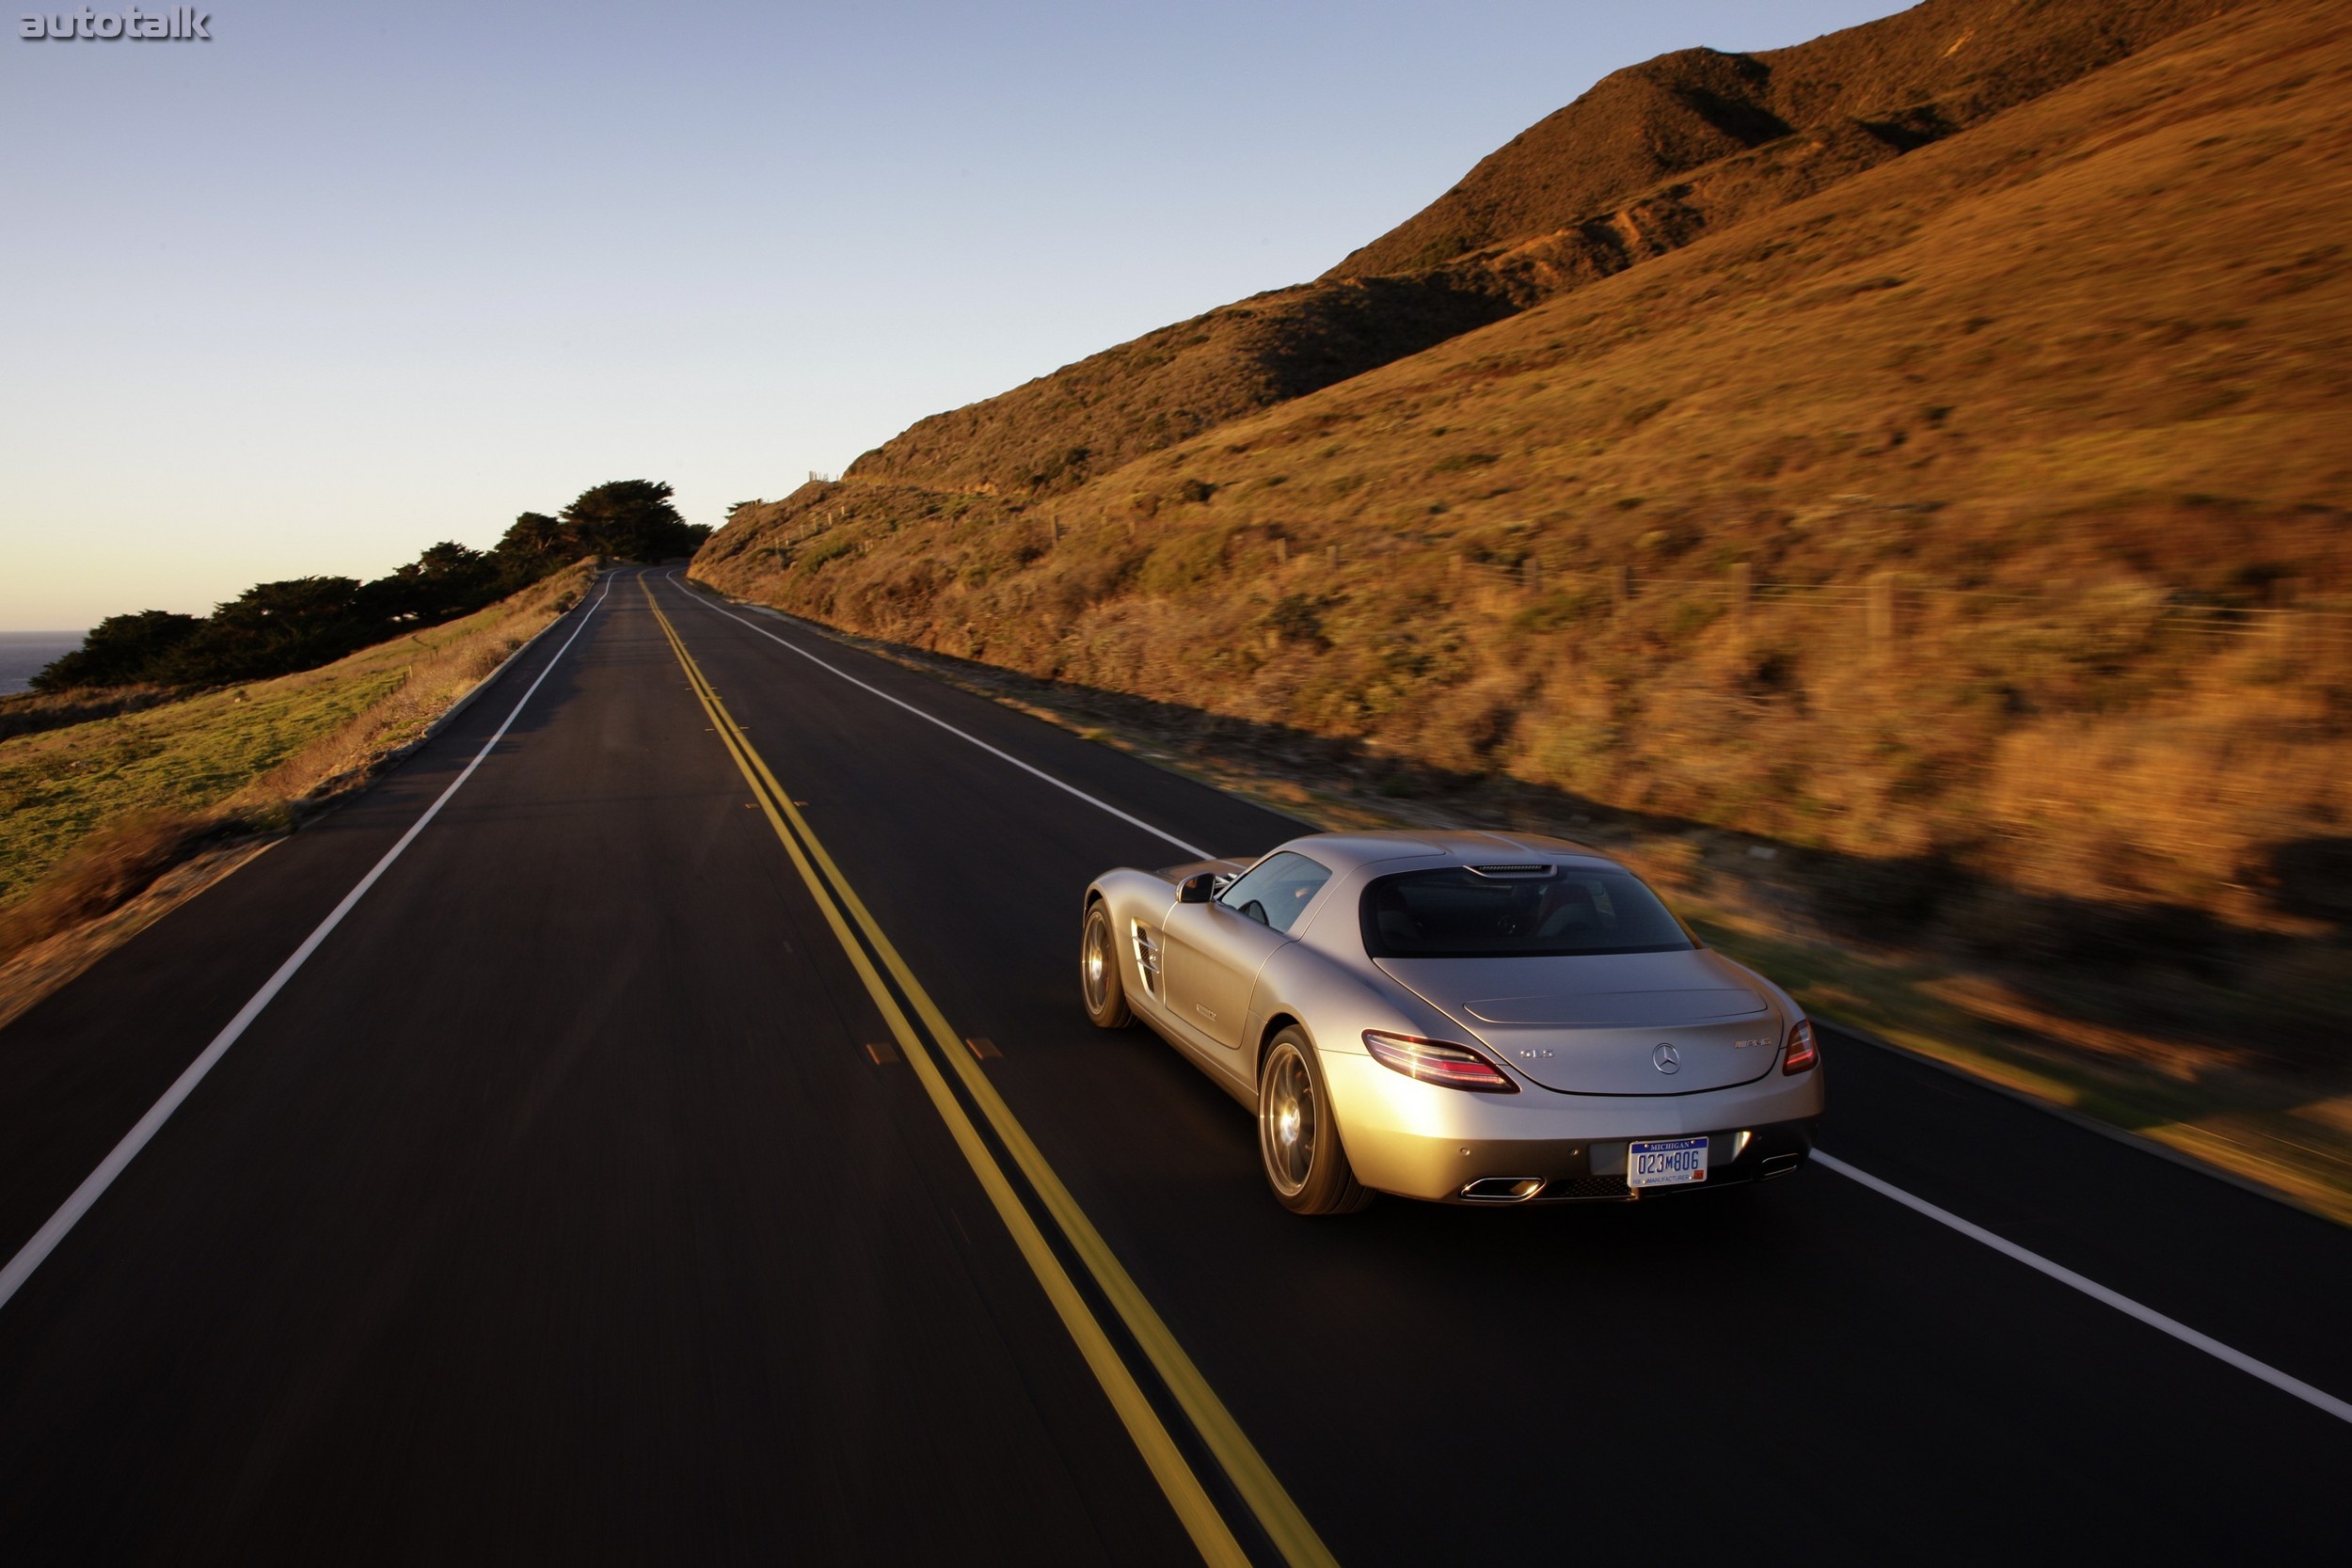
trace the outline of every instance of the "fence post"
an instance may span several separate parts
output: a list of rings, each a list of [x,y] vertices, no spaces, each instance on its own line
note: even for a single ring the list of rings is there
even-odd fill
[[[1541,591],[1541,567],[1538,560],[1531,555],[1523,560],[1521,565],[1522,584],[1527,593],[1533,596]]]
[[[1342,549],[1340,544],[1334,543],[1327,546],[1327,563],[1329,568],[1335,572],[1340,566],[1342,559]]]
[[[1730,577],[1730,615],[1735,633],[1742,639],[1747,635],[1754,592],[1754,574],[1751,562],[1741,562],[1732,565]]]
[[[1621,617],[1626,613],[1635,594],[1635,582],[1631,565],[1621,565],[1613,569],[1609,576],[1613,614]]]
[[[1278,563],[1287,563],[1290,558],[1290,543],[1287,535],[1277,535],[1274,541]]]

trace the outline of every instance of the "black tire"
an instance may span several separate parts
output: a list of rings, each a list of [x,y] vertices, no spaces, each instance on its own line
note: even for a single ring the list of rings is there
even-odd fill
[[[1134,1016],[1124,997],[1123,972],[1106,902],[1098,899],[1089,907],[1082,928],[1081,959],[1081,993],[1089,1020],[1100,1028],[1113,1029],[1127,1026]]]
[[[1332,1215],[1358,1212],[1375,1196],[1356,1180],[1346,1156],[1315,1051],[1303,1032],[1294,1026],[1283,1029],[1269,1042],[1261,1060],[1258,1123],[1263,1171],[1277,1200],[1293,1212],[1304,1215]]]

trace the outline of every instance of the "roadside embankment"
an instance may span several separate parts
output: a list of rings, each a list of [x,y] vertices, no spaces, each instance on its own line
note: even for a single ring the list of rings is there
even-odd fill
[[[1845,906],[1861,867],[1845,858],[1667,814],[1627,812],[1504,777],[1469,778],[1405,766],[1364,747],[840,632],[803,622],[811,629],[1327,830],[1452,827],[1544,832],[1591,845],[1623,860],[1664,891],[1711,944],[1783,983],[1815,1015],[2084,1120],[2139,1139],[2337,1221],[2352,1225],[2352,1074],[2330,1053],[2269,1049],[2297,1011],[2337,1005],[2341,948],[2331,935],[2280,936],[2266,961],[2279,977],[2267,994],[2249,994],[2244,976],[2218,963],[2203,973],[2175,972],[2153,993],[2137,956],[2086,948],[2063,964],[2036,942],[2003,950],[1962,949],[1898,925],[1869,924]],[[2048,928],[2097,918],[2097,909],[2053,899],[2019,914]]]
[[[218,689],[0,741],[0,1024],[171,909],[369,779],[424,737],[436,722],[527,641],[579,601],[597,568],[585,560],[469,616],[367,648],[324,667],[281,678]]]

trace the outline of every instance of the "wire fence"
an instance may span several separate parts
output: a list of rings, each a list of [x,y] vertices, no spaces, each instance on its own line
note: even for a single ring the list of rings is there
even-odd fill
[[[1515,564],[1454,553],[1441,570],[1448,595],[1459,610],[1514,615],[1548,604],[1562,619],[1643,619],[1661,603],[1702,606],[1739,624],[1769,612],[1814,611],[1820,621],[1851,627],[1881,651],[1972,623],[2026,634],[2040,626],[2079,637],[2089,628],[2122,641],[2158,636],[2235,646],[2257,645],[2305,657],[2352,656],[2352,600],[2312,595],[2295,579],[2272,583],[2263,604],[2233,604],[2169,594],[2148,583],[2053,580],[2037,593],[1937,583],[1911,571],[1881,570],[1858,579],[1815,582],[1769,578],[1745,562],[1708,575],[1656,574],[1627,565],[1602,570],[1555,568],[1530,555]],[[1295,584],[1320,570],[1333,585],[1373,575],[1419,552],[1403,540],[1311,546],[1276,533],[1274,580]],[[774,551],[781,564],[800,546],[831,530],[847,508],[818,510]],[[1046,550],[1059,545],[1065,525],[1052,515],[1032,518]]]
[[[1880,571],[1858,580],[1811,582],[1767,579],[1743,563],[1707,577],[1645,573],[1629,566],[1599,571],[1554,569],[1532,558],[1514,565],[1454,556],[1445,571],[1457,601],[1486,597],[1496,610],[1512,612],[1549,601],[1579,613],[1632,617],[1661,602],[1702,605],[1738,620],[1757,610],[1809,610],[1857,626],[1876,642],[1894,645],[1920,633],[1963,623],[2111,626],[2119,637],[2135,630],[2273,646],[2283,651],[2342,655],[2352,650],[2352,609],[2337,598],[2312,598],[2293,582],[2274,584],[2266,604],[2226,604],[2169,594],[2144,583],[2085,584],[2057,580],[2038,594],[1944,585],[1907,572]],[[1385,552],[1366,551],[1352,560],[1346,548],[1333,544],[1313,552],[1284,549],[1282,561],[1311,562],[1330,571],[1376,570]]]

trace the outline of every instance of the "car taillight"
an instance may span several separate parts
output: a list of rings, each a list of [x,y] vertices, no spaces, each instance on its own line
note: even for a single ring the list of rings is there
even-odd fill
[[[1819,1060],[1813,1027],[1809,1021],[1800,1020],[1789,1030],[1784,1060],[1783,1074],[1795,1074],[1814,1069]]]
[[[1366,1031],[1362,1037],[1371,1054],[1388,1068],[1424,1083],[1482,1092],[1517,1093],[1518,1088],[1498,1067],[1477,1053],[1459,1046],[1375,1031]]]

